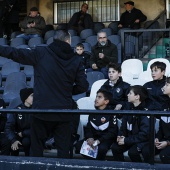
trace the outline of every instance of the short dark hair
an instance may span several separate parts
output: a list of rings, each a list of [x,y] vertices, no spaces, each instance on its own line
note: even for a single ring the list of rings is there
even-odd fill
[[[154,67],[158,67],[157,68],[161,69],[161,71],[165,71],[166,67],[166,64],[163,62],[157,61],[153,63],[153,65],[152,63],[150,67],[151,71]]]
[[[105,100],[109,100],[109,104],[111,102],[112,98],[112,93],[104,89],[100,89],[97,91],[97,95],[98,93],[102,93],[104,97]]]
[[[70,40],[70,35],[68,31],[64,30],[57,30],[55,33],[53,40],[55,40],[53,41],[59,40],[63,41]]]
[[[140,96],[140,100],[141,102],[145,101],[148,97],[148,92],[146,88],[140,85],[133,85],[135,86],[131,86],[129,90],[130,92],[130,90],[134,92],[135,95],[139,95]]]
[[[110,68],[112,68],[120,73],[121,73],[121,65],[119,64],[113,63],[109,63],[107,66],[108,70]]]
[[[84,45],[82,43],[78,43],[76,46],[77,47],[75,48],[80,47],[84,49]]]

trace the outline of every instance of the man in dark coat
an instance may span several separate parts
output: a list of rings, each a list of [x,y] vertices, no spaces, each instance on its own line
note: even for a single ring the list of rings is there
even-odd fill
[[[90,14],[86,13],[88,9],[88,4],[84,3],[83,3],[81,7],[81,10],[78,12],[74,13],[68,24],[68,28],[71,29],[75,29],[78,33],[79,35],[80,33],[83,29],[93,29],[93,20]]]
[[[70,45],[71,39],[70,34],[66,31],[58,30],[55,35],[53,43],[46,47],[38,47],[33,50],[25,49],[18,49],[7,47],[0,46],[0,55],[4,57],[9,58],[17,62],[27,65],[34,65],[34,92],[33,109],[73,109],[72,95],[73,95],[85,92],[88,90],[88,84],[81,61],[74,53]],[[44,114],[38,113],[40,114],[34,114],[31,125],[31,156],[36,156],[43,157],[44,142],[47,137],[49,133],[53,132],[54,137],[57,149],[58,149],[58,157],[63,158],[69,158],[70,138],[71,136],[70,121],[72,121],[72,114],[65,114],[61,113],[55,114],[48,113]]]
[[[129,1],[123,4],[125,4],[126,11],[123,13],[122,14],[120,18],[120,21],[118,25],[119,28],[126,28],[135,29],[139,29],[140,27],[141,22],[142,22],[146,21],[147,17],[138,9],[137,10],[134,6],[134,2],[133,1]]]
[[[98,41],[96,45],[92,47],[92,55],[90,59],[90,64],[91,68],[86,70],[88,71],[86,72],[95,71],[100,71],[104,74],[105,78],[108,78],[108,70],[106,66],[111,62],[113,63],[117,63],[118,61],[118,53],[116,45],[112,44],[107,38],[107,36],[106,32],[100,31],[102,32],[98,32],[97,37]]]

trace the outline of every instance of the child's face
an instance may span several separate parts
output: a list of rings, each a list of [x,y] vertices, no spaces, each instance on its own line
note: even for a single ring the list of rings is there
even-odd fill
[[[120,73],[116,70],[113,69],[115,68],[109,68],[108,72],[108,76],[111,81],[117,81],[121,75],[121,73]]]
[[[106,107],[109,102],[110,101],[105,99],[103,94],[102,93],[98,93],[95,100],[95,107],[96,107],[101,110],[102,110]]]
[[[165,85],[162,89],[164,95],[165,94],[169,96],[170,98],[170,83],[165,82],[167,83]]]
[[[161,69],[156,67],[153,67],[151,71],[152,76],[153,80],[161,80],[163,77],[165,73],[165,71],[161,71]]]
[[[33,102],[33,94],[34,93],[30,94],[28,98],[27,97],[26,102],[30,104],[31,106]]]
[[[77,54],[81,55],[84,51],[85,50],[81,47],[76,47],[76,50]]]
[[[130,91],[127,96],[128,96],[128,102],[134,103],[136,100],[138,96],[134,94],[134,93],[131,89]]]

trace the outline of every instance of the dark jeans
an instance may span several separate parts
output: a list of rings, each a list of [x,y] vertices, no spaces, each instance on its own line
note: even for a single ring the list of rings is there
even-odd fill
[[[113,143],[111,147],[111,148],[113,155],[115,161],[125,161],[124,158],[123,152],[127,151],[128,150],[129,150],[128,153],[129,156],[133,163],[134,162],[142,162],[142,160],[140,155],[141,153],[144,159],[144,162],[148,162],[150,158],[150,156],[148,147],[143,147],[140,153],[137,149],[137,145],[130,146],[122,145],[118,145],[117,143]]]
[[[1,151],[0,155],[10,155],[11,147],[11,142],[9,141],[4,133],[0,133],[0,149]]]
[[[54,139],[56,146],[57,152],[57,156],[60,158],[70,158],[70,154],[69,153],[70,149],[71,133],[70,122],[50,121],[41,120],[37,118],[33,117],[32,119],[31,126],[31,153],[30,151],[31,156],[36,157],[43,157],[43,153],[44,147],[45,142],[49,135],[51,132],[54,137]]]
[[[16,150],[16,151],[11,150],[11,155],[14,156],[18,156],[19,155],[19,151],[22,150],[24,151],[25,155],[25,156],[29,156],[30,154],[30,148],[31,142],[30,137],[26,137],[22,138],[18,138],[18,139],[21,143],[22,144],[19,149],[20,150]]]
[[[106,155],[108,150],[109,150],[112,143],[112,140],[104,140],[106,141],[102,141],[98,146],[98,153],[96,159],[99,160],[105,160]],[[82,140],[76,143],[78,144],[75,145],[76,151],[76,153],[80,153],[81,147],[83,143],[85,140],[84,138],[83,140]],[[88,157],[83,155],[86,159],[94,159],[89,157]]]
[[[159,149],[155,148],[155,154],[159,154],[161,161],[166,164],[170,164],[170,146],[165,147],[164,149],[158,150]]]

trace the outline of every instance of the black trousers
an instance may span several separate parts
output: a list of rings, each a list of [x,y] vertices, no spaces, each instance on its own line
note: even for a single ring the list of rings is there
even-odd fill
[[[71,133],[70,122],[50,121],[41,120],[37,118],[33,117],[32,119],[31,126],[31,148],[30,152],[31,156],[36,157],[43,157],[43,153],[44,147],[45,142],[50,133],[52,133],[54,137],[54,140],[56,145],[57,153],[57,157],[62,158],[70,158],[70,152],[69,154],[70,149]]]
[[[158,150],[159,149],[155,148],[155,154],[159,154],[160,158],[162,162],[162,163],[169,164],[170,164],[170,146],[165,147],[164,149]]]
[[[18,138],[18,139],[21,143],[22,145],[18,148],[20,149],[15,151],[11,150],[11,155],[14,156],[18,156],[19,155],[19,151],[22,150],[24,151],[25,155],[25,156],[29,156],[30,154],[30,148],[31,142],[30,137],[26,137],[22,138]]]
[[[106,155],[108,150],[109,150],[111,145],[113,141],[111,140],[104,140],[106,141],[102,141],[98,146],[98,153],[96,159],[99,160],[105,160]],[[75,146],[76,150],[76,153],[80,153],[81,147],[83,143],[85,140],[84,138],[83,140],[81,140],[78,142],[77,143]],[[87,159],[93,159],[93,158],[82,155]]]
[[[11,147],[11,143],[9,139],[8,141],[8,139],[4,133],[0,133],[0,148],[1,152],[0,155],[10,155]]]
[[[128,151],[126,150],[130,150],[128,152],[128,154],[130,158],[133,162],[142,162],[142,160],[140,155],[141,153],[144,159],[144,162],[148,162],[150,160],[150,156],[148,147],[143,147],[140,153],[137,149],[137,145],[128,146],[124,145],[118,145],[117,143],[113,143],[111,147],[111,148],[113,155],[115,161],[125,161],[124,158],[123,152]]]

